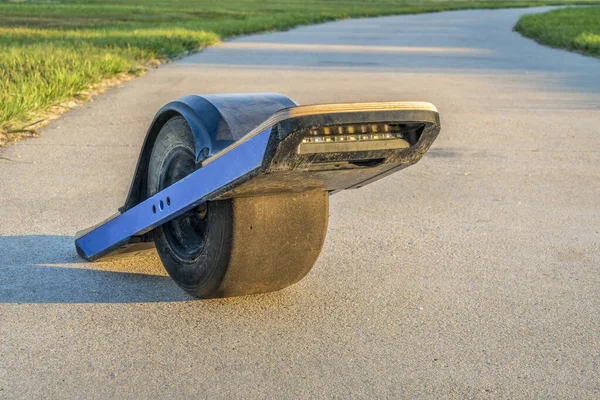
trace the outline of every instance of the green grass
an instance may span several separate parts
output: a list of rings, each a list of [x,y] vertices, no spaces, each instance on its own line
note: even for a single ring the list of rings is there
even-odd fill
[[[524,15],[514,28],[523,35],[531,38],[542,44],[554,47],[578,51],[594,56],[600,57],[600,7],[583,7],[559,9],[544,13]]]
[[[505,1],[483,0],[323,0],[145,0],[0,0],[0,134],[18,130],[38,118],[51,107],[69,99],[76,98],[92,86],[120,74],[136,74],[144,70],[151,61],[156,59],[165,60],[200,49],[228,37],[256,32],[287,29],[294,26],[345,18],[451,10],[455,9],[517,7],[550,4],[600,4],[600,0],[563,1],[529,0]],[[595,41],[595,37],[580,36],[580,41]]]

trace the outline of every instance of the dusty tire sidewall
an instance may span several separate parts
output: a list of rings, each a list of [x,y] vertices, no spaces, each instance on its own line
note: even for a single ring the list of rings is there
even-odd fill
[[[218,289],[227,269],[231,249],[233,224],[232,219],[233,214],[231,200],[209,202],[206,218],[206,230],[203,246],[199,253],[189,259],[180,257],[171,247],[166,237],[165,230],[167,225],[161,225],[153,230],[152,235],[159,255],[166,270],[178,285],[196,297],[208,298],[217,296]],[[166,161],[171,153],[183,149],[195,154],[193,135],[185,119],[181,117],[174,117],[164,125],[158,135],[150,157],[147,181],[147,194],[149,198],[160,190],[160,178],[165,166]]]

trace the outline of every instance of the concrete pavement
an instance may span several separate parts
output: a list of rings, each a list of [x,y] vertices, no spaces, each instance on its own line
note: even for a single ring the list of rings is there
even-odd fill
[[[20,142],[1,151],[0,170],[0,398],[271,398],[275,397],[398,398],[599,398],[600,390],[600,60],[540,46],[510,30],[520,15],[538,10],[470,11],[341,21],[282,32],[240,38],[160,68],[108,92],[51,123],[40,138]],[[188,93],[278,91],[302,103],[383,100],[426,100],[438,105],[442,118],[443,132],[421,163],[361,190],[343,192],[331,198],[329,234],[317,265],[303,281],[279,293],[203,302],[189,298],[168,278],[156,256],[125,262],[89,264],[77,258],[73,244],[74,233],[114,213],[124,200],[146,128],[161,104]]]

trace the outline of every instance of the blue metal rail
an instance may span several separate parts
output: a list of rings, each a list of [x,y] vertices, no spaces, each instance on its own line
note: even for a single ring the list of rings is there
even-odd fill
[[[271,127],[233,147],[186,177],[119,215],[77,238],[75,242],[79,252],[86,259],[94,261],[127,243],[132,236],[140,235],[184,213],[205,201],[210,200],[218,194],[218,190],[252,172],[261,166],[266,148],[271,132]]]

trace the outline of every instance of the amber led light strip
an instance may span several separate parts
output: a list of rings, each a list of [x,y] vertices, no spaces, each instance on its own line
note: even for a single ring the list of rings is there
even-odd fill
[[[404,140],[404,135],[400,131],[401,127],[396,124],[379,123],[377,124],[361,124],[349,125],[327,126],[311,129],[308,134],[302,141],[298,149],[298,154],[328,152],[338,152],[361,151],[409,148],[409,143]]]

